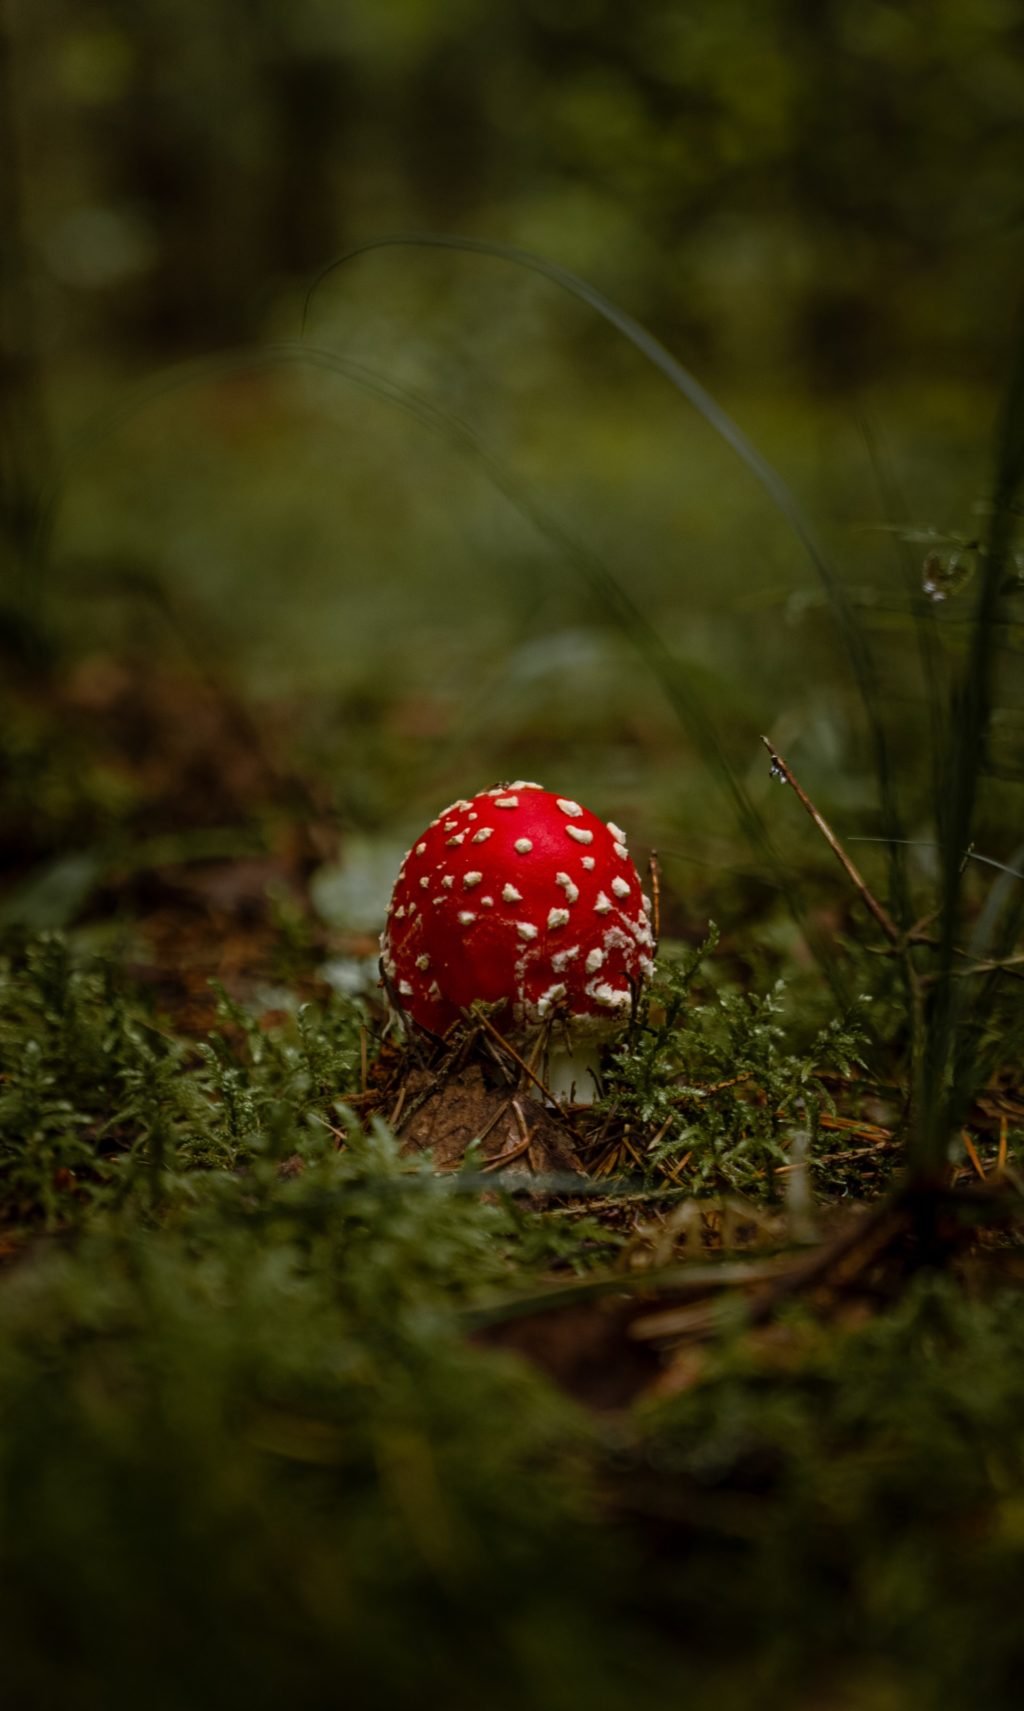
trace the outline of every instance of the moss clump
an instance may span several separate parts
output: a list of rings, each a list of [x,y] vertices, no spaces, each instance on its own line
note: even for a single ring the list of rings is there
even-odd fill
[[[358,1058],[360,1007],[348,1003],[261,1026],[225,999],[218,1028],[202,1049],[156,1025],[107,969],[46,938],[16,947],[2,968],[0,1132],[7,1265],[0,1273],[0,1648],[11,1703],[97,1709],[360,1705],[612,1711],[684,1699],[696,1709],[846,1707],[943,1711],[1016,1704],[1021,1663],[1018,1612],[1024,1585],[1024,1335],[1017,1296],[972,1301],[955,1280],[924,1277],[873,1317],[840,1329],[797,1314],[757,1330],[736,1322],[699,1355],[669,1356],[658,1399],[594,1419],[518,1358],[470,1340],[469,1327],[553,1286],[550,1273],[606,1263],[624,1237],[593,1212],[573,1223],[554,1203],[524,1211],[496,1178],[408,1160],[382,1124],[356,1125],[341,1097]],[[775,1037],[754,1017],[750,1063]],[[726,1013],[725,1039],[749,1026]]]

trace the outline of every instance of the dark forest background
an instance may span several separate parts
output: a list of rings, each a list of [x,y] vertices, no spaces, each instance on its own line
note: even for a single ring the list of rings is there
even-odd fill
[[[921,685],[907,665],[907,607],[896,559],[941,593],[956,592],[987,489],[991,421],[1017,309],[1023,193],[1024,27],[1016,6],[983,1],[732,0],[713,5],[395,0],[388,4],[7,0],[3,15],[3,503],[8,625],[16,647],[145,652],[153,640],[137,598],[139,578],[175,602],[179,625],[264,698],[320,695],[316,739],[341,775],[342,818],[365,829],[418,815],[440,791],[502,771],[558,772],[611,792],[671,851],[702,787],[699,763],[613,626],[565,561],[450,444],[380,396],[381,377],[409,387],[480,434],[495,460],[620,576],[711,702],[733,764],[752,765],[758,730],[779,719],[817,789],[837,792],[868,833],[874,784],[861,776],[858,721],[813,570],[785,523],[705,424],[610,329],[543,281],[486,259],[404,249],[382,250],[330,275],[314,295],[303,360],[294,360],[306,290],[327,262],[350,245],[391,232],[441,230],[517,244],[576,270],[650,326],[707,384],[785,474],[862,607],[907,744],[908,789],[915,790]],[[339,358],[374,370],[368,388],[330,366]],[[943,634],[955,653],[959,615],[952,602]]]

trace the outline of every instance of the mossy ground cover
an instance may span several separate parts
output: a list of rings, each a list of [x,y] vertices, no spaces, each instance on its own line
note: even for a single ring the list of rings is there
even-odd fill
[[[1012,1215],[973,1216],[936,1269],[906,1233],[826,1290],[795,1290],[762,1313],[758,1290],[879,1202],[890,1187],[902,1132],[897,1035],[813,991],[795,960],[787,994],[770,934],[745,964],[719,946],[666,947],[656,985],[608,1067],[604,1100],[574,1120],[582,1168],[573,1178],[491,1168],[479,1147],[451,1169],[405,1147],[384,1121],[403,1071],[357,937],[342,960],[365,973],[360,990],[339,993],[323,978],[332,950],[302,888],[309,856],[272,832],[278,878],[254,931],[244,854],[222,856],[205,959],[195,897],[149,875],[97,890],[66,932],[8,925],[0,971],[0,1585],[0,1636],[14,1705],[268,1704],[627,1706],[675,1701],[796,1707],[1014,1704],[1021,1657],[1017,1608],[1024,1579],[1024,1365],[1018,1294],[1020,1247]],[[964,1154],[954,1173],[1009,1190],[1021,1136],[1009,1082],[974,1114],[976,1171]],[[682,1308],[690,1330],[656,1322]]]
[[[81,566],[56,549],[42,597],[7,615],[0,689],[0,1651],[12,1704],[609,1707],[674,1702],[783,1710],[1016,1704],[1024,1587],[1020,1151],[1024,1140],[1010,765],[989,777],[974,824],[980,842],[958,856],[957,926],[975,985],[949,1024],[958,1125],[947,1136],[926,1200],[903,1191],[921,1106],[918,1023],[943,970],[934,925],[941,857],[919,756],[929,727],[928,705],[886,714],[905,818],[907,892],[895,937],[840,868],[762,752],[749,696],[753,652],[775,686],[793,641],[789,620],[763,644],[745,637],[743,575],[718,616],[691,602],[673,630],[672,581],[643,597],[651,624],[678,649],[675,665],[615,604],[598,611],[602,577],[519,623],[549,574],[534,557],[492,633],[467,609],[447,644],[406,652],[413,669],[387,676],[379,640],[350,637],[346,683],[326,696],[315,671],[259,683],[259,605],[238,611],[238,631],[138,552]],[[627,820],[641,849],[658,843],[662,932],[658,977],[607,1060],[602,1097],[586,1110],[547,1112],[522,1086],[515,1060],[470,1016],[464,1034],[410,1055],[395,1037],[377,985],[376,934],[404,842],[447,796],[525,769]],[[789,678],[773,734],[834,822],[863,833],[856,854],[873,896],[888,894],[870,747],[809,595],[796,617],[803,672]],[[914,602],[883,612],[870,586],[856,600],[885,680],[924,632]],[[939,705],[962,670],[967,630],[955,607],[927,613]],[[714,763],[702,746],[693,687],[714,712]],[[614,612],[640,646],[625,667]]]
[[[0,1697],[16,1711],[358,1706],[863,1711],[1018,1705],[1024,1560],[1020,1298],[1024,1129],[1021,846],[1024,348],[1009,349],[1019,283],[1020,26],[1012,6],[735,0],[713,7],[525,4],[204,6],[50,0],[0,15]],[[377,987],[377,937],[401,851],[446,800],[525,775],[625,825],[660,894],[660,967],[587,1110],[544,1107],[481,1014],[445,1042],[399,1042]]]

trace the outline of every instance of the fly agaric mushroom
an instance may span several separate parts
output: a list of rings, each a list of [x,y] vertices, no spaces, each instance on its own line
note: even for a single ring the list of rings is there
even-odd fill
[[[592,1100],[600,1045],[629,1020],[636,990],[653,972],[650,908],[621,830],[575,802],[527,781],[517,781],[456,802],[437,816],[405,855],[395,885],[381,942],[383,972],[393,1001],[405,1019],[440,1036],[477,1000],[500,1006],[494,1022],[514,1044],[529,1045],[543,1029],[547,1034],[546,1084],[555,1096]]]

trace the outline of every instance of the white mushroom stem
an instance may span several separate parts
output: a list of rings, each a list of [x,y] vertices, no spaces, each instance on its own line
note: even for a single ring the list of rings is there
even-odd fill
[[[573,1051],[553,1045],[547,1055],[547,1071],[544,1081],[554,1099],[560,1104],[591,1104],[598,1095],[600,1063],[596,1042],[589,1040],[580,1043]]]
[[[600,1062],[600,1039],[592,1033],[560,1038],[552,1035],[545,1054],[540,1078],[556,1102],[562,1105],[570,1104],[585,1105],[594,1102],[599,1090]],[[533,1091],[538,1100],[543,1096],[534,1085]]]

